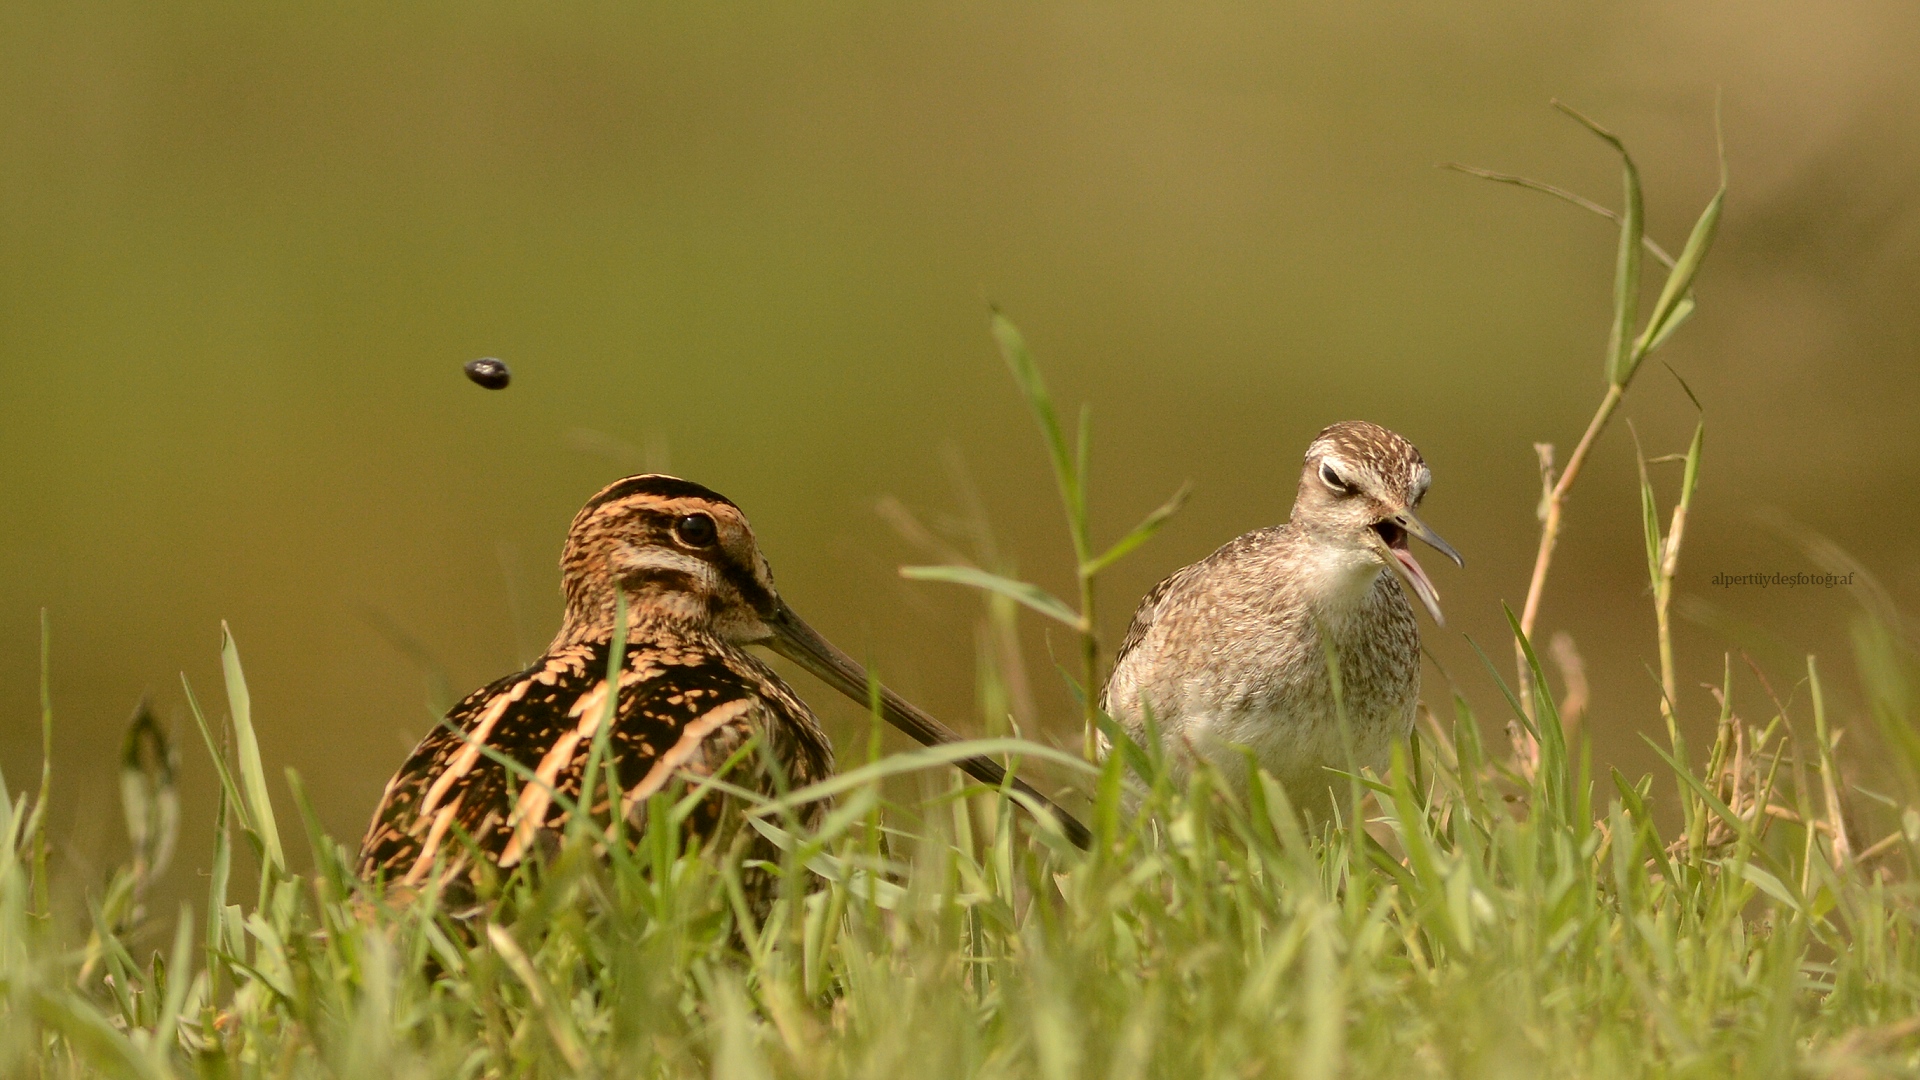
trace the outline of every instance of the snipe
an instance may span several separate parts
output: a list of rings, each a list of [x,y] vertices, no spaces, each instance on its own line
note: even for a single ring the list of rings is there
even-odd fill
[[[771,797],[780,782],[796,787],[821,779],[834,768],[831,746],[810,709],[748,646],[765,645],[865,706],[870,689],[867,672],[800,620],[781,599],[744,515],[733,502],[703,486],[662,474],[621,479],[592,497],[571,523],[561,563],[566,606],[562,629],[537,663],[470,694],[418,745],[388,785],[360,849],[359,873],[394,885],[418,886],[436,871],[454,885],[471,885],[478,860],[507,869],[554,843],[580,790],[584,767],[607,706],[607,679],[619,594],[625,594],[630,628],[606,750],[615,772],[619,812],[636,828],[642,825],[648,798],[677,777],[708,777],[755,735],[770,754],[752,754],[725,779]],[[878,696],[883,717],[927,745],[957,741],[957,734],[883,687]],[[740,807],[733,797],[710,794],[686,826],[711,838],[738,825]],[[982,782],[999,785],[1005,773],[994,761],[974,757],[959,764]],[[594,819],[611,821],[613,793],[598,783]],[[1071,836],[1086,842],[1080,823],[1058,813]],[[1045,798],[1017,780],[1013,786],[1047,806]],[[824,807],[816,801],[806,810],[816,822]],[[525,771],[508,769],[495,755],[513,760]],[[763,764],[770,756],[783,778]]]
[[[1320,432],[1307,451],[1295,502],[1288,523],[1246,533],[1158,584],[1137,608],[1103,694],[1101,706],[1137,740],[1146,740],[1150,713],[1172,774],[1182,780],[1196,753],[1218,765],[1231,783],[1242,785],[1248,775],[1239,747],[1249,748],[1298,806],[1323,812],[1341,779],[1328,770],[1386,766],[1392,744],[1410,734],[1419,693],[1420,651],[1417,621],[1400,583],[1402,576],[1437,623],[1442,622],[1437,592],[1407,546],[1410,537],[1421,539],[1458,564],[1461,556],[1413,514],[1431,483],[1431,473],[1410,441],[1374,423],[1343,421]],[[1327,653],[1337,664],[1347,731],[1341,729]]]

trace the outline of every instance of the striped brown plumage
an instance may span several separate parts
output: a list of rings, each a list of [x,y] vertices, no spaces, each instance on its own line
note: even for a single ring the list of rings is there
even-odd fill
[[[617,702],[606,740],[625,820],[643,828],[647,799],[677,778],[706,778],[756,734],[770,753],[748,752],[725,779],[770,796],[780,784],[806,785],[832,772],[831,746],[809,708],[746,645],[771,642],[791,617],[773,588],[771,574],[737,505],[702,486],[667,476],[629,477],[602,490],[576,515],[561,558],[566,611],[562,629],[537,664],[473,692],[426,735],[389,783],[360,849],[360,873],[415,888],[436,873],[453,886],[470,890],[479,860],[506,870],[550,847],[568,823],[564,802],[576,799],[598,726],[606,715],[608,674],[619,592],[627,595],[629,628]],[[739,824],[737,799],[712,792],[687,821],[687,830],[713,841]],[[610,821],[611,799],[605,783],[596,783],[595,820]],[[506,767],[493,754],[516,761],[525,772]],[[802,812],[817,818],[822,805],[813,803]],[[776,777],[765,764],[769,757],[785,775]]]

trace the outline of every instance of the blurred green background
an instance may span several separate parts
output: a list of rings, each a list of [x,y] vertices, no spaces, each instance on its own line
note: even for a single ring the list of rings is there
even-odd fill
[[[457,695],[530,659],[558,623],[556,555],[571,513],[600,484],[649,463],[710,484],[747,508],[789,600],[824,632],[955,725],[976,731],[972,595],[897,579],[897,564],[924,560],[874,510],[890,494],[932,518],[960,509],[947,461],[962,460],[1020,571],[1065,594],[1069,555],[1043,453],[985,329],[988,299],[1022,325],[1063,401],[1093,406],[1095,531],[1113,538],[1188,478],[1197,485],[1189,510],[1107,581],[1103,624],[1110,643],[1151,583],[1241,531],[1285,518],[1305,443],[1328,421],[1371,418],[1413,438],[1437,476],[1425,516],[1468,556],[1464,572],[1427,558],[1452,619],[1432,651],[1488,717],[1498,700],[1466,637],[1509,667],[1501,602],[1520,603],[1536,539],[1536,440],[1570,449],[1599,397],[1613,245],[1609,224],[1546,198],[1435,169],[1451,159],[1536,175],[1616,203],[1616,161],[1546,102],[1563,97],[1623,133],[1647,175],[1650,233],[1675,249],[1714,185],[1713,101],[1721,88],[1734,189],[1693,321],[1663,354],[1707,405],[1707,461],[1679,584],[1772,641],[1769,663],[1817,648],[1844,692],[1849,590],[1710,590],[1713,573],[1816,568],[1753,514],[1770,506],[1852,550],[1909,606],[1920,591],[1920,370],[1920,17],[1910,3],[1395,3],[501,5],[8,5],[0,19],[0,765],[16,791],[37,771],[37,610],[52,611],[58,800],[80,876],[118,849],[112,756],[130,707],[148,691],[185,750],[186,870],[203,858],[211,774],[184,710],[179,671],[220,707],[219,620],[230,620],[246,663],[269,766],[299,768],[335,834],[356,840],[387,776],[429,723],[420,670],[379,627],[398,626],[439,658]],[[1596,756],[1637,772],[1652,762],[1638,734],[1660,728],[1629,431],[1614,427],[1575,496],[1540,629],[1571,631],[1593,679]],[[1651,454],[1683,450],[1694,416],[1673,378],[1653,364],[1625,407]],[[1725,638],[1682,624],[1683,714],[1707,720]],[[1026,637],[1050,737],[1072,740],[1072,712],[1034,622]],[[458,368],[484,354],[514,366],[511,390],[482,392]],[[845,743],[859,730],[853,708],[796,675]]]

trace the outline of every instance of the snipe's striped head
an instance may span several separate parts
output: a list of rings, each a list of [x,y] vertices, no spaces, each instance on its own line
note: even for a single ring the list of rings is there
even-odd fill
[[[1408,548],[1409,536],[1421,539],[1461,566],[1461,555],[1414,514],[1432,481],[1431,472],[1416,447],[1401,435],[1369,421],[1345,421],[1325,427],[1308,447],[1290,522],[1323,542],[1363,547],[1386,565],[1398,569],[1437,623],[1443,623],[1436,589]]]
[[[628,477],[601,489],[574,517],[561,557],[562,587],[566,597],[565,621],[556,644],[611,637],[616,619],[616,594],[625,593],[631,623],[662,621],[711,632],[737,645],[768,642],[784,608],[774,587],[771,571],[741,510],[729,499],[697,483],[657,473]]]
[[[876,697],[882,718],[927,746],[959,741],[953,731],[869,676],[866,670],[804,622],[776,592],[770,569],[740,508],[729,499],[699,484],[662,474],[643,474],[619,480],[595,494],[575,516],[563,551],[562,575],[568,610],[555,646],[605,640],[613,634],[618,614],[616,596],[626,594],[629,624],[639,634],[650,626],[711,633],[734,645],[762,645],[800,666],[863,706]],[[1012,786],[1033,801],[1050,808],[1073,842],[1086,846],[1092,834],[1024,781],[1014,778]],[[1004,769],[989,758],[964,758],[954,763],[986,784],[997,786],[1006,781]]]

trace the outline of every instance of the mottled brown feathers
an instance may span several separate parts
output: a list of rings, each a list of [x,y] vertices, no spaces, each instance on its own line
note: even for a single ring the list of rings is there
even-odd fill
[[[449,878],[468,874],[474,854],[508,868],[566,828],[569,815],[562,805],[579,797],[584,767],[606,706],[608,644],[570,646],[544,658],[540,664],[476,691],[451,711],[445,724],[428,733],[390,782],[361,850],[361,874],[410,885],[422,883],[438,861]],[[675,777],[708,777],[751,737],[760,735],[789,772],[780,781],[797,785],[813,782],[831,771],[831,752],[807,709],[773,673],[745,652],[708,642],[637,643],[628,653],[606,749],[622,796],[622,814],[635,828],[644,824],[645,799]],[[773,795],[777,781],[763,772],[759,755],[748,755],[729,782]],[[603,776],[591,815],[608,821],[610,806]],[[493,755],[516,761],[521,769],[510,768]]]
[[[1103,692],[1101,705],[1136,739],[1146,739],[1149,712],[1177,777],[1197,754],[1214,762],[1236,786],[1247,777],[1243,748],[1286,786],[1297,803],[1323,808],[1337,769],[1384,766],[1392,744],[1410,731],[1419,690],[1420,652],[1417,621],[1392,566],[1417,520],[1410,515],[1432,479],[1418,451],[1402,436],[1367,422],[1342,422],[1322,430],[1308,448],[1288,523],[1246,533],[1159,583],[1138,605]],[[1338,708],[1328,670],[1329,652],[1339,667],[1342,689]]]
[[[549,651],[534,666],[473,692],[424,737],[389,783],[361,847],[361,875],[415,887],[436,873],[457,884],[472,880],[479,861],[507,870],[550,846],[565,828],[607,705],[609,662],[619,594],[627,597],[629,635],[606,746],[620,801],[618,812],[633,828],[643,827],[647,798],[675,781],[708,778],[756,736],[769,753],[747,753],[728,772],[727,783],[772,796],[780,787],[812,783],[832,772],[832,750],[812,713],[783,681],[743,647],[765,636],[761,622],[777,607],[770,574],[736,505],[698,484],[649,474],[618,481],[592,498],[573,521],[561,563],[567,616]],[[709,793],[685,827],[709,837],[739,824],[733,797]],[[604,825],[615,811],[602,776],[589,815]],[[712,529],[684,527],[689,514],[711,518]]]

